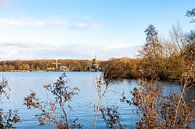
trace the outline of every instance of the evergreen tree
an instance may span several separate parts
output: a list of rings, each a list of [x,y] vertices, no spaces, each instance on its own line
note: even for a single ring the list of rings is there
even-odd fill
[[[162,46],[158,37],[158,33],[154,25],[149,25],[144,32],[146,33],[146,42],[143,49],[140,51],[140,55],[143,59],[141,63],[140,64],[140,69],[143,75],[141,75],[147,78],[151,78],[150,79],[159,77],[160,73],[162,72],[161,67],[163,66],[161,62],[162,56]]]

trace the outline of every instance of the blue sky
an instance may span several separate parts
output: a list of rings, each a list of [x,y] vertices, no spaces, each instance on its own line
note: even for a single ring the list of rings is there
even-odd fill
[[[173,24],[179,23],[186,33],[195,27],[194,24],[189,24],[190,19],[185,16],[186,10],[194,8],[195,0],[125,0],[0,0],[0,60],[25,59],[49,59],[53,58],[74,59],[92,59],[95,55],[100,59],[108,59],[112,57],[136,57],[137,51],[145,43],[145,38],[144,29],[150,24],[155,25],[161,37],[168,37]]]

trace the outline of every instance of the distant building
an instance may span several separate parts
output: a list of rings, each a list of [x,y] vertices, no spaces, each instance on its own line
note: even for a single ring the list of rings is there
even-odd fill
[[[66,72],[70,71],[68,70],[70,69],[66,66],[60,66],[59,69],[59,71]]]

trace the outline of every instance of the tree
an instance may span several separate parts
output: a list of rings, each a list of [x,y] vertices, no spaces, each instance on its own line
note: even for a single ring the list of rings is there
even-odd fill
[[[0,108],[0,129],[15,129],[16,124],[20,122],[20,118],[16,110],[11,110],[10,108],[8,112],[4,112],[2,108]],[[8,82],[7,80],[2,78],[2,80],[0,82],[0,101],[4,96],[7,99],[9,99],[9,94],[7,92],[10,90],[8,86]],[[3,103],[2,100],[1,103]]]
[[[7,68],[8,70],[9,71],[15,70],[15,66],[14,66],[10,64],[10,66],[9,64]]]
[[[3,67],[4,66],[0,65],[0,71],[3,71]]]
[[[136,59],[122,58],[113,58],[108,61],[107,61],[105,66],[104,67],[103,75],[105,79],[106,83],[108,80],[108,82],[116,80],[127,79],[133,79],[137,78],[137,61]]]
[[[186,15],[187,17],[191,17],[192,19],[191,18],[191,23],[195,22],[195,7],[194,9],[188,10],[187,11]]]
[[[77,87],[73,88],[71,88],[67,85],[67,81],[63,78],[67,77],[64,72],[55,83],[48,85],[47,85],[43,87],[52,94],[55,100],[55,102],[50,101],[49,104],[47,101],[43,102],[40,101],[35,92],[31,92],[31,94],[24,98],[24,105],[26,105],[28,109],[31,109],[32,108],[40,110],[41,112],[40,114],[36,115],[40,124],[40,125],[44,125],[52,123],[52,124],[56,125],[58,129],[71,129],[76,128],[80,129],[82,128],[81,125],[76,123],[77,119],[76,119],[72,122],[69,121],[66,109],[65,107],[67,106],[70,108],[71,108],[69,104],[68,106],[68,102],[69,102],[72,100],[73,96],[77,95],[79,90]],[[58,111],[59,114],[59,110],[62,115],[63,115],[60,119],[55,117],[55,115]]]
[[[161,56],[162,48],[161,50],[162,46],[163,45],[161,45],[158,37],[158,33],[156,29],[153,25],[149,25],[144,32],[146,33],[146,44],[144,46],[144,51],[143,51],[145,55],[142,56],[150,58],[156,58],[160,56]]]
[[[184,58],[192,61],[195,61],[195,31],[191,31],[188,35],[187,33],[185,37],[186,43],[183,48],[183,53],[186,57]]]
[[[162,65],[161,61],[162,57],[162,46],[158,37],[158,33],[154,25],[149,25],[144,32],[146,33],[146,42],[143,49],[140,52],[139,50],[140,55],[142,58],[142,60],[140,64],[140,70],[145,77],[150,79],[154,77],[155,78],[159,77],[160,73],[162,72],[161,69]]]
[[[29,64],[22,64],[19,66],[19,70],[30,70],[30,68]]]
[[[145,32],[147,37],[146,38],[146,43],[147,41],[146,45],[153,44],[157,39],[158,41],[158,33],[155,27],[154,28],[154,24],[153,26],[152,24],[148,26],[144,32]]]
[[[94,125],[94,129],[96,129],[96,121],[98,116],[98,112],[100,112],[100,114],[101,114],[104,121],[107,129],[109,128],[116,129],[124,129],[124,128],[122,124],[120,119],[120,115],[118,111],[118,107],[115,106],[109,107],[104,108],[102,104],[102,100],[106,95],[106,93],[109,87],[109,84],[111,80],[107,80],[109,81],[107,83],[104,78],[101,76],[96,78],[96,85],[95,85],[97,97],[98,97],[98,103],[96,108],[95,106],[95,112]]]
[[[131,92],[131,93],[133,97],[132,99],[128,99],[123,93],[121,98],[121,102],[127,103],[129,105],[133,105],[137,107],[138,113],[141,111],[143,114],[141,118],[137,123],[136,126],[137,129],[188,129],[189,124],[191,120],[191,115],[192,107],[185,103],[183,96],[182,98],[179,93],[166,96],[162,96],[161,92],[161,88],[159,87],[159,83],[155,81],[146,81],[141,79],[138,81],[139,87],[135,88]]]

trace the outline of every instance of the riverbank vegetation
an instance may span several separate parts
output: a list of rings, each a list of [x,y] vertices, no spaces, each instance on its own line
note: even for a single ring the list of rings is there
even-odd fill
[[[124,58],[118,59],[112,59],[107,62],[104,69],[104,76],[107,80],[128,79],[137,79],[141,77],[144,77],[148,79],[152,79],[157,78],[161,80],[176,81],[181,80],[184,76],[188,74],[192,77],[188,78],[194,83],[195,68],[194,63],[195,65],[195,32],[192,31],[188,33],[184,33],[179,25],[173,27],[171,34],[171,39],[169,40],[162,39],[158,37],[158,32],[154,26],[155,25],[149,25],[145,31],[146,35],[146,42],[143,47],[140,51],[137,59],[128,59]]]
[[[24,71],[22,72],[29,71],[27,72],[32,71],[89,71],[92,69],[90,68],[96,67],[97,71],[102,71],[102,67],[103,68],[106,61],[93,59],[94,60],[75,60],[63,59],[65,60],[60,59],[58,60],[54,59],[52,60],[22,60],[4,61],[0,61],[0,71],[8,72],[12,71],[15,72],[20,71],[18,72]],[[98,65],[99,66],[94,66],[94,65]],[[63,67],[63,69],[60,68]]]

